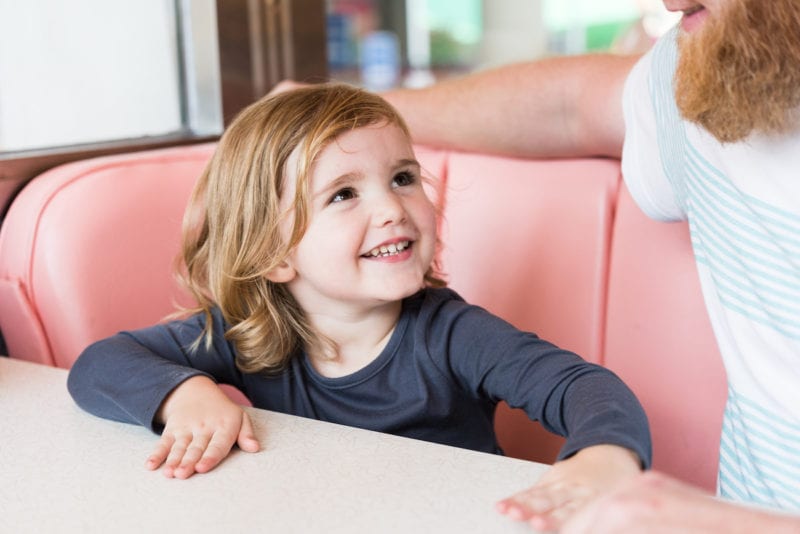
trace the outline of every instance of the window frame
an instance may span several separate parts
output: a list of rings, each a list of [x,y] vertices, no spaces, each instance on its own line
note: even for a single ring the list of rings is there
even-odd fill
[[[209,0],[199,8],[215,12],[216,42],[218,69],[215,92],[206,82],[203,88],[196,82],[199,77],[207,80],[215,74],[203,70],[214,63],[201,62],[190,52],[198,46],[192,40],[204,38],[191,31],[198,17],[198,0],[173,0],[175,4],[178,44],[181,96],[182,130],[163,135],[26,150],[0,152],[0,224],[18,192],[33,178],[49,169],[65,163],[101,156],[213,141],[220,135],[210,132],[209,124],[216,122],[224,128],[239,111],[265,94],[280,80],[287,78],[310,82],[327,80],[326,31],[325,0]],[[209,98],[217,100],[209,104]]]

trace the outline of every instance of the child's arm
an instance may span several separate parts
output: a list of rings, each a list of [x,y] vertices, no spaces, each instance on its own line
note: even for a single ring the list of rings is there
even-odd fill
[[[615,484],[650,466],[652,453],[648,422],[644,410],[630,389],[608,369],[588,363],[573,353],[562,349],[530,333],[522,332],[505,321],[479,308],[467,305],[442,290],[432,295],[430,308],[436,312],[435,316],[421,320],[431,331],[424,334],[430,341],[430,354],[447,354],[445,373],[450,373],[459,383],[461,388],[473,395],[497,402],[504,400],[513,408],[522,408],[531,419],[540,421],[547,430],[568,438],[559,454],[559,460],[539,484],[498,504],[500,511],[522,519],[533,519],[534,511],[539,516],[538,523],[545,526],[558,524],[594,494],[607,491]]]
[[[213,345],[209,348],[202,342],[195,351],[189,348],[202,332],[206,323],[202,314],[183,320],[118,334],[88,346],[70,370],[68,385],[69,392],[79,406],[94,415],[123,422],[139,424],[158,432],[163,430],[162,437],[146,465],[153,470],[166,462],[164,474],[181,478],[211,469],[227,454],[234,443],[238,442],[243,450],[258,450],[258,445],[253,440],[249,421],[241,408],[228,399],[213,381],[231,384],[243,390],[244,384],[241,373],[235,366],[233,349],[224,339],[225,324],[216,309],[213,315]]]
[[[205,319],[201,314],[181,321],[158,325],[135,331],[120,333],[95,343],[86,348],[71,368],[67,383],[70,394],[80,407],[97,416],[118,421],[143,425],[158,433],[162,427],[156,420],[156,413],[169,394],[179,385],[193,376],[205,375],[218,382],[231,384],[242,389],[242,374],[236,369],[232,349],[224,340],[225,327],[215,314],[213,327],[214,345],[207,348],[203,342],[196,350],[189,349],[205,328]]]
[[[195,473],[204,473],[212,469],[226,457],[235,443],[246,452],[256,452],[260,449],[249,418],[240,406],[231,401],[214,382],[204,376],[195,376],[182,383],[165,399],[156,415],[156,423],[163,424],[164,428],[160,441],[146,463],[147,469],[156,469],[163,464],[164,476],[184,479]]]
[[[535,485],[497,503],[497,510],[515,519],[528,522],[534,529],[547,531],[559,529],[573,514],[599,495],[610,491],[641,472],[641,461],[636,454],[625,448],[614,445],[597,445],[583,449],[570,458],[555,463]]]

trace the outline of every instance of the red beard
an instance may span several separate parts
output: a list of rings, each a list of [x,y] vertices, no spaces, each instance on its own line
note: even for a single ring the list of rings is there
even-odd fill
[[[684,34],[679,37],[680,58],[676,75],[676,101],[683,117],[702,126],[721,142],[735,142],[743,139],[753,132],[771,135],[787,133],[798,125],[800,98],[800,0],[731,0],[727,9],[716,18],[709,17],[702,28],[694,34]]]

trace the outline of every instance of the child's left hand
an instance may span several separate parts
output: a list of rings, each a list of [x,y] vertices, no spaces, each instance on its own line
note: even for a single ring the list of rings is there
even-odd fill
[[[534,528],[541,531],[558,530],[564,522],[578,510],[600,494],[608,492],[622,482],[638,474],[641,470],[638,456],[628,449],[613,445],[598,445],[583,449],[568,459],[558,462],[532,487],[498,502],[496,507],[499,512],[517,520],[526,521]]]

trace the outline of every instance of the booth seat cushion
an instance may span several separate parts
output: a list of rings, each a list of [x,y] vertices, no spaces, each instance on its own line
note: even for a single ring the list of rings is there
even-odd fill
[[[726,375],[703,301],[687,225],[659,223],[647,218],[635,204],[627,190],[623,187],[618,202],[610,270],[605,357],[605,365],[618,374],[635,392],[647,412],[653,436],[654,467],[712,491],[716,488],[718,449],[726,392]]]
[[[26,186],[11,206],[0,232],[0,324],[10,356],[67,368],[88,344],[123,329],[142,327],[162,319],[181,297],[171,273],[173,261],[178,251],[182,214],[192,188],[212,153],[213,144],[200,145],[98,158],[61,166],[39,176]]]

